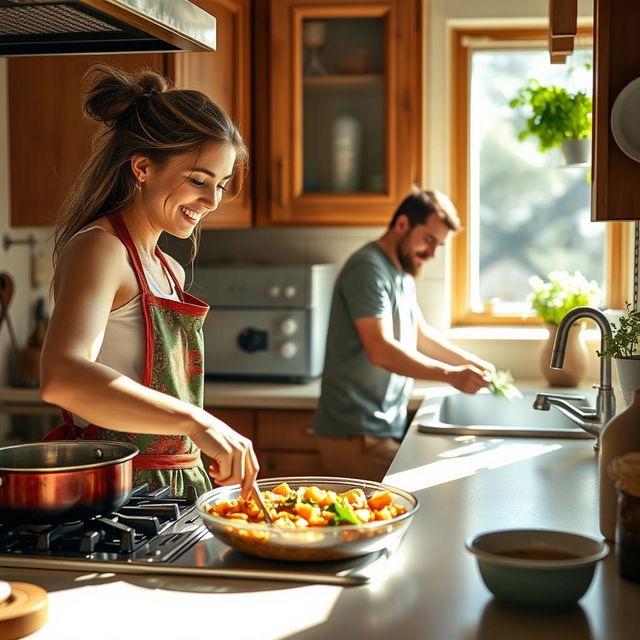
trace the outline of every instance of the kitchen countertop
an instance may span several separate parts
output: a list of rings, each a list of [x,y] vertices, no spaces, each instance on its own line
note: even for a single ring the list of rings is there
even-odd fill
[[[263,408],[284,409],[315,409],[320,395],[320,378],[302,384],[263,382],[206,382],[205,387],[205,406],[213,408],[238,408],[259,409]],[[58,413],[58,408],[48,405],[41,400],[38,388],[19,388],[0,385],[0,413]],[[416,380],[409,404],[409,410],[417,409],[424,398],[432,394],[440,395],[443,391],[453,389],[448,385],[427,381]],[[549,389],[548,384],[541,379],[518,380],[518,386],[524,389]],[[579,386],[579,390],[590,390],[590,383],[584,383]],[[565,392],[572,392],[576,389],[566,388]]]
[[[320,378],[302,384],[263,382],[206,382],[204,406],[214,408],[239,408],[260,409],[264,408],[281,409],[315,409],[320,395]],[[58,413],[57,408],[42,402],[38,388],[21,388],[0,386],[0,412],[11,413],[28,413],[33,411],[39,413]],[[416,381],[410,403],[410,409],[417,408],[427,392],[431,389],[443,389],[441,384],[425,381]]]
[[[365,586],[343,587],[256,581],[131,576],[89,573],[0,570],[3,579],[38,583],[49,591],[49,620],[32,640],[112,639],[118,635],[189,639],[215,633],[216,637],[317,639],[354,637],[418,639],[537,640],[625,640],[638,637],[637,620],[640,586],[618,579],[613,552],[598,566],[593,584],[577,606],[563,613],[534,615],[512,611],[497,605],[481,582],[473,557],[463,548],[466,537],[479,531],[513,527],[540,527],[562,529],[599,537],[597,521],[597,461],[592,441],[433,435],[421,434],[412,425],[386,477],[386,482],[416,493],[421,506],[399,547]]]

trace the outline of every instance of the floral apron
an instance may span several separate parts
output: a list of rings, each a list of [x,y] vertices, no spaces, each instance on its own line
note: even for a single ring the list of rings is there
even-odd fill
[[[156,297],[150,291],[137,250],[120,215],[113,214],[108,217],[117,236],[127,248],[141,291],[141,305],[145,331],[146,349],[143,385],[202,408],[204,395],[203,336],[202,328],[209,306],[183,290],[161,251],[156,247],[155,253],[174,282],[180,301]],[[93,439],[129,442],[138,447],[140,453],[133,458],[134,484],[147,483],[152,490],[169,485],[176,496],[185,495],[187,485],[194,485],[200,493],[211,489],[211,481],[202,463],[199,450],[189,437],[177,435],[152,435],[122,432],[91,424],[81,429],[74,423],[71,414],[62,410],[63,423],[48,433],[43,440]]]

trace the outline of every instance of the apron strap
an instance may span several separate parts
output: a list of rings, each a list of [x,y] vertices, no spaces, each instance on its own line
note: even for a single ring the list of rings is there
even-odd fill
[[[107,217],[120,241],[124,244],[128,252],[142,293],[147,294],[151,294],[148,284],[138,252],[125,224],[120,214],[109,214]]]
[[[63,422],[59,425],[49,431],[40,441],[75,440],[80,439],[93,440],[100,440],[99,428],[95,424],[90,424],[83,428],[76,425],[71,414],[67,411],[63,409],[61,411]]]
[[[132,461],[134,469],[157,470],[191,469],[199,465],[200,459],[200,451],[187,454],[155,455],[137,454]]]
[[[142,384],[149,388],[152,374],[152,365],[154,342],[154,335],[152,321],[149,309],[149,301],[152,296],[148,284],[142,265],[139,254],[120,214],[109,214],[108,219],[112,225],[117,236],[124,245],[128,252],[141,290],[141,309],[145,331],[145,364]]]

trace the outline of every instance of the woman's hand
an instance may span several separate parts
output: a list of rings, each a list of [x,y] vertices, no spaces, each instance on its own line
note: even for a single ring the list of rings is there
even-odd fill
[[[259,469],[259,465],[251,441],[235,431],[228,425],[202,409],[196,418],[199,423],[190,435],[195,444],[213,461],[208,470],[209,474],[217,484],[222,485],[241,484],[241,494],[245,499],[249,499]]]

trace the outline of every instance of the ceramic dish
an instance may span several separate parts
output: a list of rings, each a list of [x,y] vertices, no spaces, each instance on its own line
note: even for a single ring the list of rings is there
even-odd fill
[[[212,505],[222,500],[233,500],[240,496],[240,485],[218,488],[204,494],[196,501],[196,509],[205,524],[215,537],[235,549],[248,554],[265,558],[289,561],[328,561],[360,556],[387,548],[393,548],[401,538],[418,508],[417,498],[412,493],[376,482],[354,479],[316,476],[312,477],[286,477],[258,480],[257,485],[261,491],[270,490],[285,482],[293,489],[314,485],[326,490],[342,493],[354,488],[362,488],[368,498],[374,492],[387,490],[391,493],[394,502],[408,510],[403,514],[391,520],[383,520],[356,525],[310,527],[302,529],[285,529],[260,523],[249,523],[245,521],[233,520],[210,514],[205,509],[205,505]]]
[[[613,136],[618,146],[627,156],[636,161],[640,162],[640,78],[636,78],[624,87],[617,97],[613,105],[611,113],[611,128]]]
[[[573,605],[583,596],[591,583],[597,562],[608,554],[608,547],[604,542],[582,535],[567,532],[542,529],[516,529],[490,532],[472,536],[466,542],[465,547],[475,555],[482,580],[498,601],[513,607],[527,609],[563,608]]]

